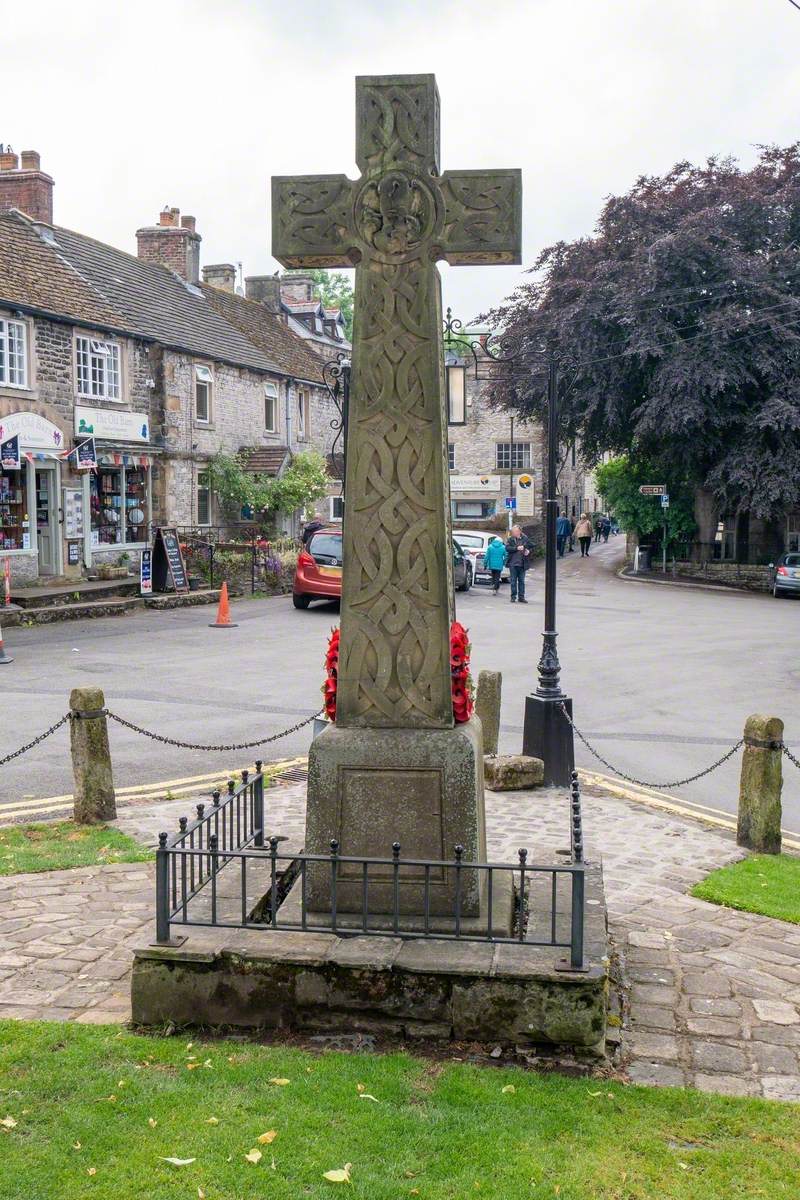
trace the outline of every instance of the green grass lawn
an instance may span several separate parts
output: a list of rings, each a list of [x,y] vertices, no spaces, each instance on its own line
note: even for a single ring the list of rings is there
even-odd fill
[[[691,894],[698,898],[737,909],[777,918],[800,924],[800,858],[787,855],[754,855],[713,872],[693,888]]]
[[[153,858],[153,852],[141,846],[130,837],[116,829],[105,825],[77,825],[71,821],[11,826],[0,829],[0,875],[47,871],[120,862],[140,862]]]
[[[800,1108],[677,1090],[626,1087],[618,1083],[412,1059],[407,1054],[372,1055],[320,1054],[233,1041],[140,1037],[114,1027],[0,1021],[0,1200],[254,1200],[347,1195],[373,1200],[465,1198],[595,1200],[725,1200],[800,1196]],[[325,1180],[325,1172],[343,1170],[349,1163],[350,1184]],[[256,1163],[245,1158],[254,1149],[262,1154]],[[195,1160],[174,1166],[165,1159]]]

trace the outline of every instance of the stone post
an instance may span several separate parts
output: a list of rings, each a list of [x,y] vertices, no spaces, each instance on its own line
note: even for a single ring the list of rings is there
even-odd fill
[[[501,704],[502,673],[482,669],[479,674],[475,705],[475,711],[482,724],[484,755],[494,755],[498,754]]]
[[[70,741],[74,780],[74,820],[78,823],[99,823],[116,818],[115,796],[103,691],[98,688],[74,688],[70,695]]]
[[[777,854],[781,851],[782,742],[784,726],[780,718],[755,714],[748,717],[744,729],[744,745],[740,784],[737,831],[737,844],[759,852]]]

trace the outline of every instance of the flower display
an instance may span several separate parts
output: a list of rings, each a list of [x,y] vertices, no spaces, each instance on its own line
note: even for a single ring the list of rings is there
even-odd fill
[[[450,659],[453,712],[456,723],[463,723],[471,718],[474,708],[474,697],[473,686],[469,668],[471,647],[468,638],[468,631],[457,621],[452,623],[450,633]]]
[[[464,723],[470,719],[474,710],[474,690],[469,667],[471,647],[468,638],[468,631],[458,622],[453,622],[450,631],[450,661],[452,704],[455,723]],[[340,630],[336,626],[331,633],[325,659],[326,677],[322,689],[325,714],[328,720],[335,721],[337,695]]]
[[[331,633],[325,658],[326,678],[322,688],[324,699],[324,709],[326,717],[331,721],[335,721],[336,709],[340,630],[336,626]]]

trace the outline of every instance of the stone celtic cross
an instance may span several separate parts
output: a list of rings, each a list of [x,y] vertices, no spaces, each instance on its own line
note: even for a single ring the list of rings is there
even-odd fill
[[[354,338],[348,434],[343,584],[337,726],[446,729],[453,725],[448,630],[453,614],[446,417],[444,399],[440,285],[436,259],[455,264],[519,263],[521,248],[521,176],[518,170],[439,171],[439,95],[433,75],[358,77],[357,82],[357,162],[363,176],[355,182],[343,175],[272,178],[273,255],[287,267],[356,267]]]

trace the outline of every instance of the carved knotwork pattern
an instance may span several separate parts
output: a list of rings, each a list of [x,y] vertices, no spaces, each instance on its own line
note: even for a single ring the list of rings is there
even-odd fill
[[[380,725],[442,726],[453,721],[446,654],[449,617],[446,524],[442,490],[442,414],[440,410],[433,267],[404,265],[372,267],[359,282],[363,323],[353,385],[350,429],[353,441],[348,493],[346,604],[342,616],[342,655],[337,720]]]
[[[436,161],[439,122],[435,92],[431,94],[423,83],[414,85],[388,83],[367,85],[363,89],[362,105],[365,116],[359,130],[360,142],[358,154],[364,158],[365,174],[385,164],[400,160],[427,165]]]

